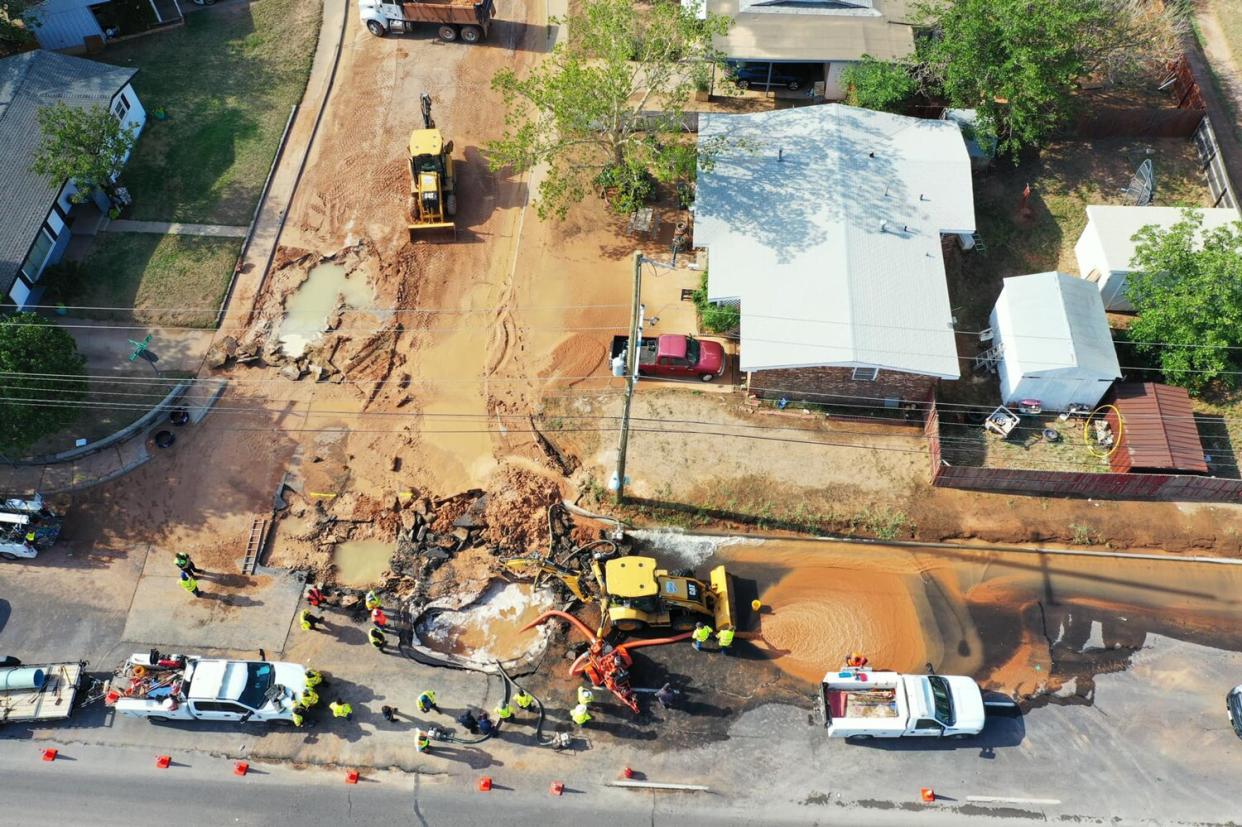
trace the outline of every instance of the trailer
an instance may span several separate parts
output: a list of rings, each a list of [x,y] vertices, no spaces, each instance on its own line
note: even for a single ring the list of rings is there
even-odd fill
[[[40,495],[36,494],[29,498],[7,498],[0,502],[0,560],[35,559],[41,549],[51,546],[59,536],[62,524],[61,518],[49,509]]]
[[[461,41],[472,44],[480,42],[487,37],[495,14],[495,0],[359,0],[360,19],[373,35],[381,37],[392,32],[410,32],[423,23],[435,24],[438,38],[447,42]]]
[[[76,708],[86,662],[61,662],[57,663],[6,666],[0,669],[0,724],[22,722],[47,722],[67,719]]]

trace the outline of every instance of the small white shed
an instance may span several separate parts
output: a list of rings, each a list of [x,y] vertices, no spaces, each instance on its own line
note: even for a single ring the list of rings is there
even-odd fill
[[[1038,400],[1046,411],[1066,411],[1072,403],[1095,407],[1121,373],[1099,291],[1090,283],[1064,273],[1050,272],[1006,278],[1000,295],[990,317],[994,345],[1000,348],[998,367],[1003,402],[1009,404],[1028,399]]]
[[[1143,226],[1153,225],[1166,229],[1181,220],[1185,209],[1170,207],[1093,205],[1086,208],[1087,224],[1075,247],[1080,276],[1098,287],[1107,310],[1117,312],[1134,312],[1125,292],[1126,280],[1136,248],[1133,237]],[[1231,208],[1208,208],[1193,210],[1203,216],[1203,228],[1207,230],[1227,225],[1240,219],[1239,211]]]

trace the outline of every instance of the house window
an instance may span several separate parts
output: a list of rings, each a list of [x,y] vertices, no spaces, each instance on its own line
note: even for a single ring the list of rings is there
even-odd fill
[[[878,368],[862,367],[858,367],[853,369],[851,378],[856,381],[866,381],[871,382],[876,381],[878,374]]]
[[[54,239],[45,226],[39,232],[21,268],[21,272],[29,281],[34,282],[38,278],[45,263],[54,245]]]
[[[125,119],[131,107],[131,105],[124,93],[118,96],[113,108],[113,113],[118,120],[124,122]]]

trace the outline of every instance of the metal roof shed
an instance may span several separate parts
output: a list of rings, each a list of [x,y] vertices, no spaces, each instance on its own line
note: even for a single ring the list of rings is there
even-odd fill
[[[1117,413],[1110,412],[1109,420],[1115,434],[1118,429],[1117,416],[1121,417],[1121,432],[1117,447],[1110,457],[1111,470],[1118,473],[1171,472],[1194,474],[1207,474],[1208,470],[1188,393],[1184,388],[1155,383],[1132,383],[1115,385],[1112,401]]]
[[[1002,348],[998,366],[1003,401],[1009,403],[1027,399],[1039,400],[1045,410],[1064,411],[1073,403],[1094,408],[1121,373],[1101,297],[1093,285],[1064,273],[1048,272],[1005,279],[990,320],[994,334],[993,344]]]

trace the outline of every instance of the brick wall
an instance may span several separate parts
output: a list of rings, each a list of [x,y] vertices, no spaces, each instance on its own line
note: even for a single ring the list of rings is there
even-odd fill
[[[836,367],[811,367],[757,371],[749,374],[749,391],[761,397],[772,399],[783,397],[796,401],[829,403],[861,398],[871,401],[894,398],[905,401],[923,402],[928,399],[937,381],[936,377],[892,371],[880,370],[875,381],[862,381],[853,379],[853,369]]]

